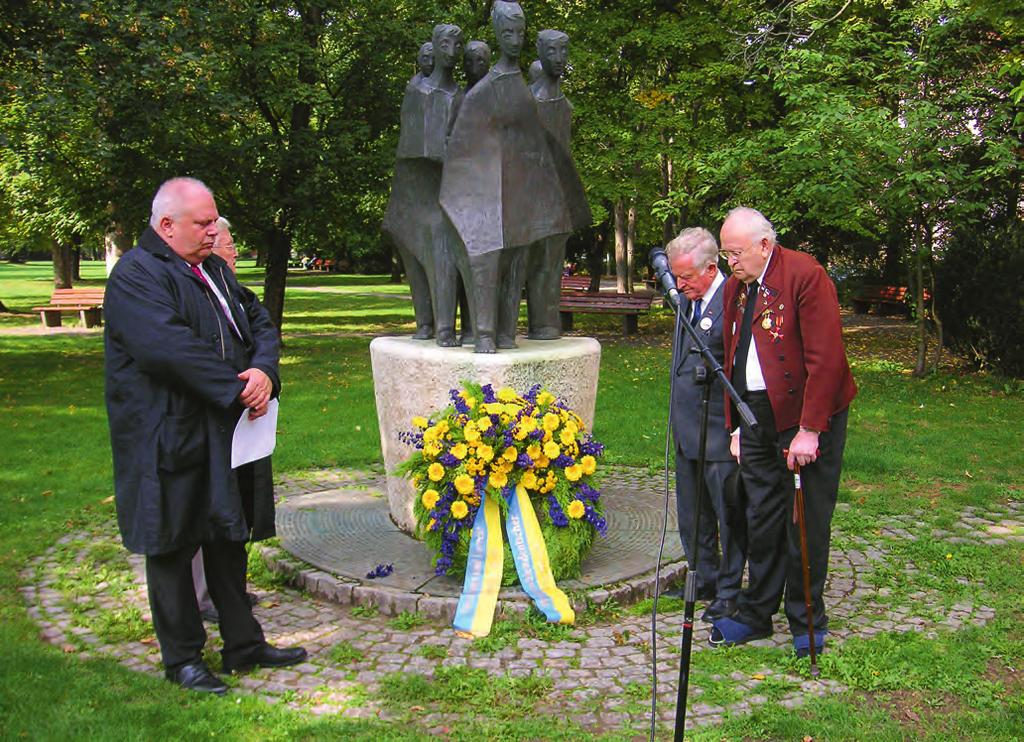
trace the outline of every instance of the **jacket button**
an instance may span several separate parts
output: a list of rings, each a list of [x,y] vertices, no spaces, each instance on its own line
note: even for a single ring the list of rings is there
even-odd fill
[[[790,388],[789,390],[788,388],[788,394],[793,395],[797,392],[796,391],[794,388]]]
[[[784,372],[784,377],[788,379],[789,377],[790,379],[792,375],[791,372],[786,371],[788,372]]]
[[[785,360],[785,356],[783,355],[779,355],[779,357],[778,357],[780,362]]]

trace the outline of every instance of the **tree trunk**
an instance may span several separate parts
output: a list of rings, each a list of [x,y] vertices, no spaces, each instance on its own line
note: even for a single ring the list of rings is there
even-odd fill
[[[599,227],[592,229],[593,237],[587,251],[587,270],[590,276],[591,280],[588,290],[591,292],[596,292],[600,290],[600,284],[604,266],[604,258],[606,250],[605,229]]]
[[[616,285],[618,293],[625,293],[628,289],[628,270],[626,249],[627,231],[625,205],[623,199],[619,198],[615,202],[613,211],[614,217],[614,230],[615,234],[614,251],[616,275]]]
[[[72,248],[71,252],[72,274],[73,281],[81,281],[81,262],[82,252],[80,244],[81,238],[76,236],[75,240],[76,246]]]
[[[931,306],[931,315],[936,327],[937,341],[933,363],[933,369],[936,373],[939,369],[944,343],[944,338],[943,325],[939,313],[938,306],[938,302],[936,298],[936,291],[934,270],[933,266],[930,266]]]
[[[105,259],[106,273],[108,277],[119,258],[132,247],[130,239],[123,226],[120,222],[112,222],[104,236]]]
[[[666,153],[659,156],[659,162],[661,178],[661,197],[666,199],[671,191],[672,183],[672,161]],[[670,214],[666,218],[663,224],[663,235],[662,246],[667,244],[676,236],[676,226],[673,218]],[[667,140],[665,134],[662,132],[662,140],[666,146],[666,150],[670,140]]]
[[[924,302],[924,266],[926,243],[923,223],[920,228],[920,241],[914,254],[914,291],[917,315],[918,354],[916,364],[912,375],[919,378],[927,374],[927,331]]]
[[[627,211],[627,229],[626,242],[627,264],[627,291],[632,294],[635,290],[634,284],[635,266],[635,250],[636,218],[637,212],[635,203],[631,203]]]
[[[56,240],[52,240],[51,246],[54,274],[54,287],[58,289],[65,289],[73,287],[73,262],[72,249],[70,245],[62,243]]]
[[[289,233],[275,226],[269,233],[264,235],[264,243],[267,247],[267,260],[264,287],[263,305],[267,310],[280,336],[283,320],[283,310],[287,273],[287,265],[291,248],[291,239]]]
[[[390,283],[394,284],[398,284],[402,283],[403,267],[398,251],[393,246],[390,251],[390,260],[391,268]]]

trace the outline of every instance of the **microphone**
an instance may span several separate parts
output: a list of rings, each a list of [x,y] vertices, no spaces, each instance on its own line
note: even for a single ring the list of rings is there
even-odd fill
[[[680,308],[680,299],[675,278],[670,270],[667,255],[661,247],[654,247],[649,254],[649,263],[655,272],[655,276],[660,284],[662,292],[676,310]]]

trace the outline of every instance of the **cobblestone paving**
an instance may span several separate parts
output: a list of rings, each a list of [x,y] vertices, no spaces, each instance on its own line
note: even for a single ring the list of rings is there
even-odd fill
[[[393,713],[378,701],[382,680],[393,673],[433,676],[443,666],[482,668],[492,675],[547,676],[552,684],[544,705],[592,730],[645,729],[648,722],[651,675],[650,618],[623,613],[566,630],[558,640],[519,637],[503,641],[469,641],[455,636],[449,626],[411,614],[390,619],[364,607],[347,607],[289,588],[257,589],[261,601],[254,610],[272,644],[307,646],[311,658],[301,665],[275,671],[261,670],[228,679],[235,693],[254,694],[269,703],[282,703],[315,714],[391,718]],[[968,507],[946,531],[931,528],[924,513],[893,517],[873,540],[851,536],[835,527],[826,600],[830,616],[829,652],[853,637],[868,638],[884,632],[922,632],[928,636],[992,620],[995,612],[981,601],[953,603],[935,589],[894,590],[877,586],[894,568],[906,572],[912,585],[916,566],[897,562],[890,548],[901,540],[925,538],[993,547],[1024,540],[1024,502],[986,512]],[[80,657],[112,657],[128,668],[156,675],[161,671],[158,648],[152,635],[141,558],[123,552],[113,523],[99,532],[68,534],[25,567],[21,587],[30,615],[40,625],[40,638]],[[688,726],[713,724],[769,702],[796,708],[810,696],[844,691],[842,684],[826,678],[814,681],[786,672],[787,662],[773,663],[771,652],[763,667],[724,675],[694,674],[691,679]],[[681,613],[658,615],[658,713],[661,724],[671,725],[674,712]],[[286,482],[286,491],[310,491],[372,476],[353,472],[322,472]],[[414,718],[424,731],[439,731],[459,719],[427,707]],[[753,644],[777,649],[780,660],[789,655],[789,636],[784,621],[777,621],[774,637]],[[695,632],[693,667],[698,669],[707,647],[707,625]],[[209,651],[220,648],[216,627],[210,627]]]

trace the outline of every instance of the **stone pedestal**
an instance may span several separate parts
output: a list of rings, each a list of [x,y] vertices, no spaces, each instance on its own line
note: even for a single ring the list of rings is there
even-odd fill
[[[440,348],[431,340],[416,340],[406,337],[380,337],[371,342],[370,349],[382,450],[387,474],[387,487],[391,517],[400,528],[412,534],[415,524],[412,509],[414,493],[410,481],[392,474],[393,469],[416,450],[399,440],[398,433],[412,429],[411,419],[419,414],[425,416],[450,404],[449,390],[461,388],[463,381],[491,384],[496,391],[507,385],[523,395],[536,383],[566,402],[583,420],[589,431],[593,426],[600,359],[600,344],[593,338],[570,337],[552,341],[533,341],[521,338],[517,349],[501,351],[495,354],[475,354],[471,348]]]

